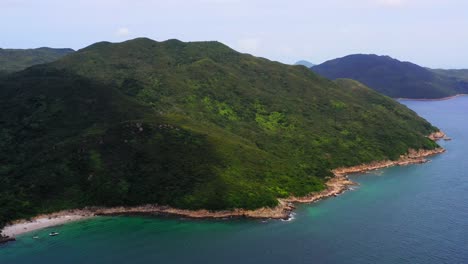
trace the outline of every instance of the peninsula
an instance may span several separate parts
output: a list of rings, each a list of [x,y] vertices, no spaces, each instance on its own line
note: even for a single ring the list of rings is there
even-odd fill
[[[342,192],[350,183],[337,168],[356,168],[362,164],[375,168],[408,163],[419,163],[427,155],[441,152],[439,145],[426,136],[439,130],[407,107],[370,89],[357,81],[342,79],[332,81],[319,76],[302,66],[291,66],[240,53],[219,42],[183,42],[176,40],[158,42],[144,37],[120,43],[100,42],[62,57],[54,62],[33,66],[22,71],[0,76],[0,143],[2,148],[0,174],[0,228],[21,219],[79,208],[89,208],[91,215],[154,213],[184,215],[194,217],[225,217],[236,216],[286,218],[293,202],[309,202]],[[62,218],[71,221],[66,212]]]

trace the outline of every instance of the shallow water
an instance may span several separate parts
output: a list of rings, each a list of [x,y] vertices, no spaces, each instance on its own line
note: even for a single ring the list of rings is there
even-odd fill
[[[131,217],[100,217],[44,230],[19,237],[17,242],[0,247],[0,263],[208,263],[400,263],[468,263],[468,161],[468,123],[464,120],[468,111],[468,96],[450,100],[430,102],[402,101],[455,139],[449,142],[440,142],[449,152],[432,158],[430,164],[396,167],[352,177],[361,186],[336,198],[325,200],[312,205],[300,205],[296,211],[295,219],[291,221],[260,221],[252,220],[196,221],[171,218]],[[46,234],[52,231],[60,232],[60,236],[50,237]],[[41,236],[38,240],[31,239],[34,234]]]

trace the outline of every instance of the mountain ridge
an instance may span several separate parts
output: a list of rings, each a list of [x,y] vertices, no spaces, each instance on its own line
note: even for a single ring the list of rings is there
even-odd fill
[[[380,92],[391,97],[398,98],[429,99],[444,98],[468,91],[468,82],[463,80],[447,76],[425,68],[410,62],[400,61],[389,56],[381,56],[373,54],[355,54],[331,60],[319,65],[312,67],[311,70],[323,76],[331,79],[342,78],[348,78],[355,79]]]
[[[4,74],[12,72],[19,71],[34,65],[46,63],[51,62],[73,52],[73,49],[65,48],[58,48],[40,47],[42,48],[26,49],[4,49],[0,48],[0,72],[4,72]]]

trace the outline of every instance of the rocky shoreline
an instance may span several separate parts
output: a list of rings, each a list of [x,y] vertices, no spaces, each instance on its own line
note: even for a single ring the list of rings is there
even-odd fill
[[[219,211],[178,209],[167,206],[157,205],[146,205],[130,207],[114,207],[110,208],[94,207],[89,207],[84,209],[68,210],[46,215],[42,215],[35,217],[31,220],[18,220],[5,227],[3,231],[4,235],[12,237],[24,233],[47,227],[54,226],[72,221],[80,220],[96,216],[135,215],[167,215],[197,219],[251,218],[254,219],[289,219],[294,208],[294,203],[310,203],[318,201],[325,198],[337,196],[357,184],[348,179],[347,175],[357,173],[363,173],[374,170],[396,166],[403,166],[413,164],[419,164],[427,162],[427,157],[445,152],[444,148],[438,148],[431,150],[414,150],[410,149],[407,154],[401,155],[399,159],[395,161],[387,160],[375,162],[349,167],[337,168],[332,171],[334,175],[326,183],[326,187],[324,190],[301,197],[291,197],[278,199],[279,202],[277,206],[273,208],[266,207],[254,210],[239,209]],[[446,135],[440,131],[427,136],[432,140],[445,139]],[[0,243],[4,243],[1,239]]]
[[[326,183],[327,187],[324,190],[301,197],[291,197],[280,199],[278,206],[271,208],[262,208],[254,210],[237,209],[233,210],[218,211],[200,210],[189,210],[173,208],[168,206],[148,205],[132,207],[96,208],[92,209],[95,215],[101,215],[105,216],[114,215],[170,215],[198,219],[235,218],[272,219],[289,219],[291,213],[295,208],[293,203],[310,203],[318,201],[322,199],[338,195],[349,189],[350,186],[357,184],[348,179],[347,174],[362,173],[374,170],[396,166],[403,166],[413,164],[419,164],[427,162],[427,157],[445,152],[444,148],[438,148],[433,150],[414,150],[410,149],[407,154],[401,155],[399,159],[395,161],[387,160],[349,167],[343,168],[338,168],[333,170],[334,177],[330,178]]]
[[[6,243],[15,241],[17,240],[13,237],[5,236],[0,236],[0,245],[2,244],[6,244]]]
[[[443,140],[448,141],[452,140],[451,138],[446,135],[443,131],[437,131],[439,132],[435,132],[429,135],[428,138],[434,141]]]
[[[356,183],[348,179],[347,175],[351,174],[362,173],[394,166],[404,166],[414,164],[421,164],[427,162],[427,157],[439,154],[446,151],[442,148],[438,148],[433,150],[414,150],[410,149],[407,155],[401,155],[399,159],[395,161],[388,160],[376,162],[349,167],[337,168],[332,171],[334,175],[327,183],[327,188],[321,192],[315,193],[302,197],[291,197],[283,200],[284,202],[291,203],[311,203],[329,197],[338,195],[349,189],[350,186],[356,185]],[[285,208],[286,212],[290,208]]]

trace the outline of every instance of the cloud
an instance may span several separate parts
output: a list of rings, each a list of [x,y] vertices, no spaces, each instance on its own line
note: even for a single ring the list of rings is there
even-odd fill
[[[126,27],[122,27],[118,29],[115,33],[118,37],[125,37],[129,35],[130,34],[130,30]]]
[[[245,38],[237,41],[237,46],[239,49],[239,50],[243,52],[254,53],[258,50],[260,44],[260,40],[256,38]]]

